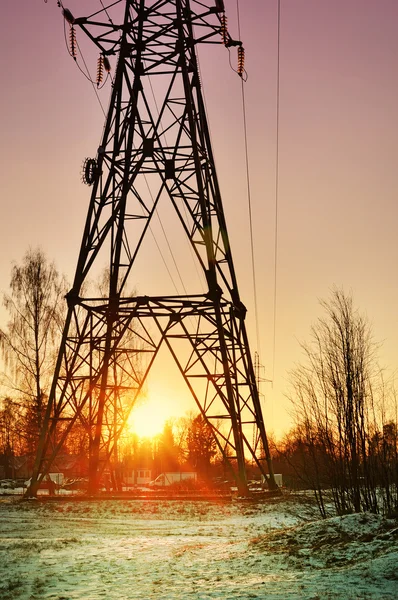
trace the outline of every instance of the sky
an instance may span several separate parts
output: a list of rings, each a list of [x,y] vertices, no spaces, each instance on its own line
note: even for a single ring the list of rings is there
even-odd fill
[[[278,202],[275,191],[277,120],[277,0],[225,0],[231,36],[238,38],[237,5],[240,10],[241,38],[245,47],[248,80],[244,85],[256,278],[258,317],[256,321],[251,261],[241,82],[229,65],[228,52],[222,46],[201,48],[199,56],[214,153],[241,296],[248,309],[247,323],[252,352],[259,351],[265,381],[261,386],[267,431],[280,435],[290,426],[289,372],[303,357],[300,342],[309,338],[310,327],[322,313],[318,299],[328,297],[333,286],[343,287],[372,324],[375,340],[381,342],[380,363],[390,375],[397,368],[398,320],[397,240],[398,74],[398,3],[394,0],[281,0],[280,51],[279,156]],[[91,191],[81,183],[81,166],[86,156],[95,156],[105,118],[92,88],[66,52],[62,16],[55,0],[5,0],[0,23],[0,71],[3,79],[0,100],[0,165],[1,183],[0,290],[7,291],[12,261],[19,262],[28,248],[40,245],[70,282],[73,278]],[[154,408],[160,402],[165,416],[177,416],[192,408],[187,393],[171,368],[167,375],[161,370],[149,383],[148,398]],[[98,0],[70,0],[64,4],[77,16],[89,13]],[[90,67],[95,72],[95,58],[84,38],[79,40]],[[136,281],[139,292],[144,293],[144,275]],[[277,244],[276,299],[275,307],[275,240]],[[109,86],[100,93],[106,107]],[[149,251],[142,268],[154,258]],[[3,324],[7,317],[3,309],[0,318]]]

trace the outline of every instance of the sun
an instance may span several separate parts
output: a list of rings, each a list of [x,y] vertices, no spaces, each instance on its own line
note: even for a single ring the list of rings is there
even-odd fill
[[[127,422],[129,430],[141,437],[151,438],[161,433],[164,428],[165,422],[173,416],[170,405],[166,397],[152,396],[142,399],[138,405],[132,411]]]
[[[166,353],[159,356],[158,361],[147,380],[145,384],[143,393],[132,410],[127,422],[128,430],[142,438],[152,438],[163,432],[165,422],[171,419],[176,420],[194,409],[194,400],[170,356]]]

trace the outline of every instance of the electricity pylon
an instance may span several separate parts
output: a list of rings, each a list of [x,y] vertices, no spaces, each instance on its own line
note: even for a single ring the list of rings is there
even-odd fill
[[[65,8],[63,13],[70,30],[70,53],[76,57],[76,29],[81,28],[99,49],[98,77],[100,81],[103,68],[109,71],[112,57],[118,57],[101,145],[96,157],[85,162],[84,180],[93,187],[73,286],[67,296],[68,310],[29,494],[36,493],[38,484],[50,467],[76,422],[82,423],[90,435],[89,492],[96,493],[101,471],[112,453],[161,347],[167,347],[200,411],[211,428],[219,450],[241,493],[247,493],[245,450],[258,465],[272,488],[276,488],[245,324],[246,308],[240,300],[202,94],[196,49],[199,44],[212,42],[238,47],[238,73],[243,74],[243,55],[241,43],[233,41],[227,32],[223,2],[207,0],[119,0],[86,18],[76,18]],[[191,250],[204,287],[191,293],[168,295],[132,295],[128,290],[138,255],[159,207],[165,204],[174,213]],[[92,297],[85,290],[86,282],[95,264],[106,255],[109,267],[108,293]],[[162,92],[155,97],[152,90],[160,88]],[[252,443],[253,425],[257,433]]]

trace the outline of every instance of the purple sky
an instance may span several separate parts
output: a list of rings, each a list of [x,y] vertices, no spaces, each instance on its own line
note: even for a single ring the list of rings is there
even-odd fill
[[[381,365],[396,369],[398,337],[398,248],[396,232],[398,220],[398,4],[396,0],[281,0],[280,107],[280,156],[275,385],[263,384],[268,428],[280,432],[287,424],[287,373],[301,357],[298,341],[308,338],[309,327],[320,313],[318,298],[326,298],[333,284],[352,290],[355,302],[373,323],[375,339],[384,342],[380,354]],[[1,141],[0,145],[1,182],[0,290],[7,290],[11,260],[19,261],[28,247],[41,245],[70,281],[73,276],[90,193],[80,181],[81,164],[86,156],[94,156],[102,132],[103,116],[92,88],[76,68],[65,49],[62,17],[55,0],[22,0],[4,3],[0,25],[2,89],[0,96]],[[245,87],[258,294],[261,359],[267,379],[272,375],[275,218],[275,185],[277,0],[240,0],[241,35],[246,51],[246,66],[250,77]],[[245,171],[240,80],[229,68],[227,51],[221,47],[200,51],[200,60],[214,148],[241,295],[249,310],[248,325],[253,351],[257,348],[252,282],[250,274],[250,246]],[[97,0],[69,0],[64,2],[77,17],[100,5]],[[237,38],[236,0],[225,0],[231,34]],[[94,73],[96,60],[88,41],[78,38]],[[186,393],[178,388],[170,405],[172,415],[185,412],[177,404]],[[110,90],[101,92],[105,107]],[[153,383],[154,391],[164,384]]]

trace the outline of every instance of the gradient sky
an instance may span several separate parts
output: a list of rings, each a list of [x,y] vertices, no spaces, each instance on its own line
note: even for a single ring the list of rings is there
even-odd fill
[[[267,428],[279,434],[289,425],[289,403],[285,398],[289,371],[302,357],[298,341],[308,339],[310,326],[321,313],[317,299],[327,297],[334,284],[352,292],[356,304],[372,323],[375,339],[381,342],[380,361],[389,374],[397,368],[398,320],[398,246],[396,236],[398,220],[398,1],[389,0],[281,0],[279,186],[276,337],[275,356],[273,352],[277,33],[277,0],[240,0],[241,35],[246,51],[246,67],[250,78],[245,85],[260,338],[257,344],[250,260],[250,246],[240,79],[230,70],[227,51],[222,47],[200,50],[200,63],[214,149],[241,296],[249,310],[247,321],[252,350],[259,350],[265,378],[270,379],[275,358],[274,384],[262,384]],[[2,90],[0,96],[1,143],[0,148],[1,184],[0,290],[7,290],[12,260],[20,261],[28,247],[40,245],[71,282],[74,272],[91,191],[80,182],[81,165],[86,156],[95,156],[102,131],[103,115],[92,88],[66,53],[62,17],[55,0],[5,0],[0,25]],[[148,395],[163,394],[162,402],[177,416],[190,407],[185,390],[170,377],[167,391],[161,373]],[[64,3],[77,16],[89,13],[98,0],[69,0]],[[231,36],[237,37],[236,0],[225,0]],[[96,60],[84,38],[78,38],[93,74]],[[100,96],[107,106],[108,86]],[[154,258],[148,253],[147,264]]]

